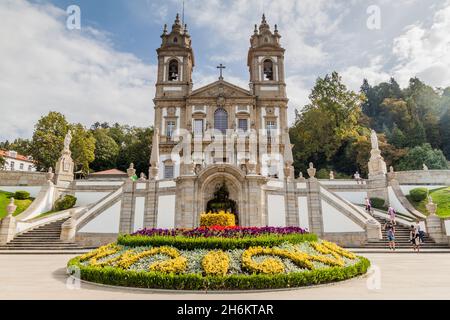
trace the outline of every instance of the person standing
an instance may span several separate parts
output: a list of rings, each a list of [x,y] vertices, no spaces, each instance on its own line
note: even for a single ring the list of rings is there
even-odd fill
[[[413,247],[413,250],[419,252],[420,248],[420,241],[419,239],[417,230],[415,226],[413,225],[411,225],[410,228],[410,241]]]
[[[416,228],[419,240],[420,243],[424,243],[424,232],[421,228],[419,220],[416,220],[416,223],[415,228]]]
[[[390,222],[394,225],[396,225],[396,213],[395,209],[391,206],[389,206],[388,210],[388,214]]]
[[[361,177],[358,171],[356,171],[356,173],[354,174],[354,178],[356,181],[358,185],[361,181]]]
[[[395,251],[396,247],[395,240],[395,227],[390,223],[386,222],[383,229],[387,230],[386,231],[386,235],[388,242],[389,249]]]

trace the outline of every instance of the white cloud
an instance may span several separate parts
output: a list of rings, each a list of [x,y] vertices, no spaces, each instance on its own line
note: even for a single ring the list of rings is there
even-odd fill
[[[449,86],[450,84],[450,15],[450,2],[447,1],[446,6],[437,11],[434,15],[432,25],[428,28],[421,23],[408,26],[403,34],[396,38],[393,43],[393,53],[398,60],[398,63],[393,70],[398,81],[402,85],[407,85],[409,78],[415,76],[419,77],[423,81],[434,86]]]
[[[106,34],[97,30],[87,28],[80,31],[70,31],[65,28],[66,12],[50,5],[31,4],[21,0],[8,0],[0,2],[0,20],[2,24],[0,31],[0,83],[1,113],[0,140],[18,137],[30,137],[33,130],[33,124],[44,114],[50,111],[61,111],[70,122],[80,122],[86,125],[99,121],[118,122],[144,126],[152,124],[154,87],[156,70],[153,66],[147,65],[131,54],[118,52],[114,50]]]
[[[367,79],[370,84],[375,84],[386,81],[390,80],[390,75],[383,70],[383,62],[381,56],[378,56],[371,59],[369,65],[364,67],[350,66],[340,72],[343,81],[349,89],[355,91],[359,91],[363,81],[363,79]]]

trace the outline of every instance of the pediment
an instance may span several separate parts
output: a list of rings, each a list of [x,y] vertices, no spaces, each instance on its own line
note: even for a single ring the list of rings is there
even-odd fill
[[[237,86],[222,80],[220,80],[215,82],[194,90],[189,97],[192,98],[215,98],[219,97],[230,98],[243,97],[247,98],[252,96],[249,91]]]

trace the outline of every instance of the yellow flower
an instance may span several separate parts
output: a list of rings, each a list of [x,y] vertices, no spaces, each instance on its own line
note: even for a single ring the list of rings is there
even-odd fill
[[[224,252],[220,250],[215,251],[211,251],[207,253],[204,257],[202,261],[202,266],[207,275],[226,275],[228,271],[229,267],[229,255]]]

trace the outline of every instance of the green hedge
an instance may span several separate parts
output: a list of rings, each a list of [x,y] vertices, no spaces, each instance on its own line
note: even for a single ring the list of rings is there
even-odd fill
[[[55,202],[55,211],[60,211],[67,210],[74,207],[76,203],[77,199],[77,198],[71,195],[65,195],[65,196],[59,199]]]
[[[303,242],[317,241],[318,239],[315,234],[296,234],[278,235],[268,234],[270,235],[265,235],[250,237],[250,236],[239,238],[209,237],[195,237],[173,236],[155,236],[133,235],[120,235],[117,240],[117,244],[131,247],[146,246],[171,246],[180,249],[188,250],[199,249],[221,249],[225,250],[234,249],[244,249],[253,246],[274,246],[279,245],[285,242],[289,242],[295,244]]]
[[[385,209],[385,201],[384,199],[373,197],[375,198],[370,198],[370,202],[371,202],[373,208],[378,209]]]
[[[78,267],[80,270],[81,279],[87,281],[109,285],[143,288],[185,290],[248,290],[263,289],[290,288],[328,283],[345,280],[366,273],[370,265],[369,260],[363,257],[357,257],[361,260],[354,265],[345,267],[334,267],[294,273],[271,275],[258,274],[244,275],[212,276],[203,276],[199,274],[167,274],[156,272],[125,270],[119,268],[109,267],[98,267],[81,265],[78,257],[69,261],[68,267]]]
[[[25,200],[30,198],[30,193],[26,191],[16,191],[14,194],[14,199],[21,200]]]
[[[426,188],[416,188],[411,190],[410,190],[409,194],[412,200],[416,202],[418,202],[422,201],[426,199],[428,193],[428,189]]]

